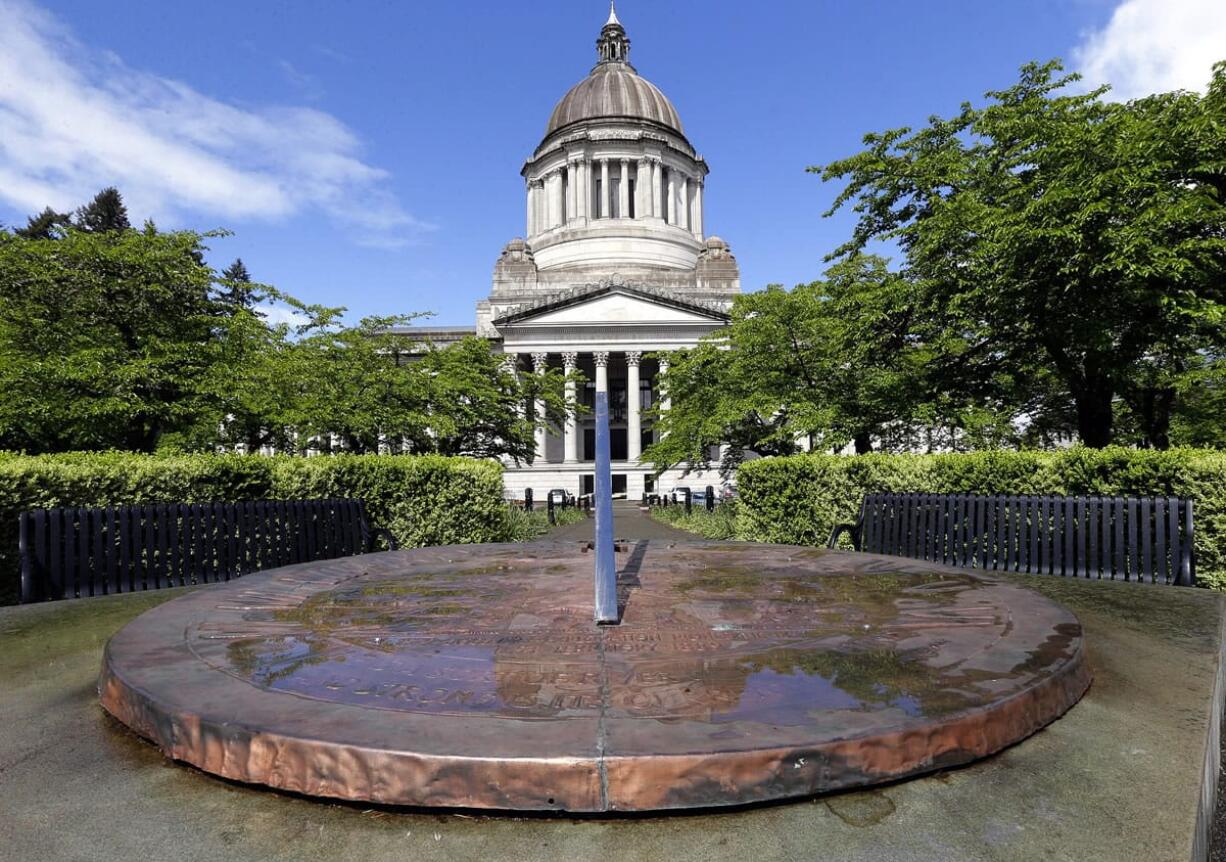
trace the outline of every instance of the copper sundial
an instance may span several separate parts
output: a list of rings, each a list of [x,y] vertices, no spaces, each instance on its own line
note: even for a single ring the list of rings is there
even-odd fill
[[[1080,625],[1070,611],[1007,580],[903,560],[784,546],[641,542],[617,555],[620,625],[598,627],[592,623],[591,557],[562,545],[448,547],[378,554],[285,568],[189,594],[149,611],[116,635],[107,648],[100,687],[104,708],[173,757],[222,776],[312,795],[403,805],[587,812],[636,811],[744,804],[870,784],[970,762],[1028,736],[1069,709],[1089,685]]]

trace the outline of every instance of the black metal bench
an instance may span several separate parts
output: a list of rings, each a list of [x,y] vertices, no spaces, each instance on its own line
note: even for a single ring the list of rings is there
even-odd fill
[[[101,508],[63,508],[25,512],[20,515],[21,603],[147,590],[229,580],[255,571],[309,561],[332,559],[371,551],[380,536],[391,550],[398,545],[389,531],[372,527],[360,500],[318,500],[196,504],[158,504]]]
[[[857,523],[836,525],[827,546],[834,548],[845,532],[857,551],[920,559],[960,567],[1192,586],[1195,582],[1193,505],[1190,500],[1155,498],[942,495],[926,494],[874,494],[865,496]]]

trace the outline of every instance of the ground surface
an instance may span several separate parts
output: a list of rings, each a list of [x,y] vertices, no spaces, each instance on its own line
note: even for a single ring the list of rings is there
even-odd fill
[[[695,538],[694,534],[680,530],[651,518],[646,512],[641,511],[637,504],[619,501],[614,503],[614,530],[616,538],[630,541],[648,539],[691,541]],[[594,536],[594,517],[587,520],[555,528],[546,535],[545,539],[559,541],[575,541],[592,540]]]
[[[1211,705],[1219,665],[1222,598],[1201,591],[1038,579],[1018,579],[1068,606],[1084,624],[1094,682],[1084,700],[1048,729],[997,756],[970,767],[877,789],[729,813],[635,819],[556,819],[449,815],[323,803],[230,783],[170,761],[101,712],[95,689],[102,647],[111,634],[143,610],[175,596],[179,590],[0,610],[0,859],[204,860],[567,859],[715,860],[723,858],[877,860],[1186,860],[1192,856]]]

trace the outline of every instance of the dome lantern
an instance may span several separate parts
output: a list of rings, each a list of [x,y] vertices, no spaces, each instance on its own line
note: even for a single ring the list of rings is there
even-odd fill
[[[597,41],[598,63],[622,63],[629,65],[628,61],[630,42],[622,25],[616,15],[613,0],[611,0],[609,19],[603,27]]]

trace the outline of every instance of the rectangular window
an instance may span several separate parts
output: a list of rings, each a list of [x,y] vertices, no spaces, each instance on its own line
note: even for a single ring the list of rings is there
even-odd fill
[[[594,198],[591,211],[594,218],[600,218],[604,216],[601,212],[602,188],[602,181],[598,176],[593,183],[594,193]]]
[[[632,219],[637,218],[636,209],[636,180],[632,178],[628,180],[629,197],[628,202],[629,213],[627,217]]]
[[[615,177],[610,179],[610,203],[611,217],[616,218],[621,218],[620,207],[620,194],[621,180]]]

